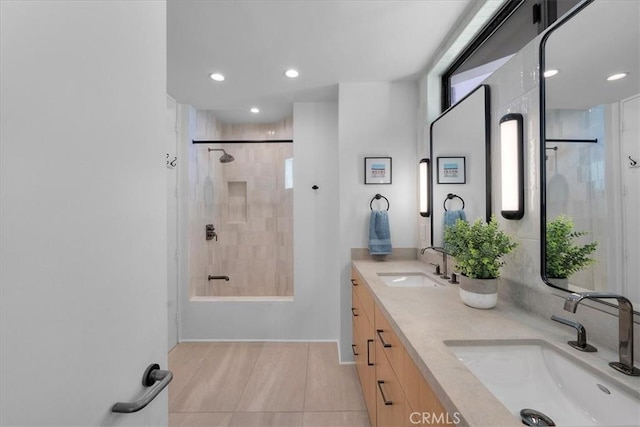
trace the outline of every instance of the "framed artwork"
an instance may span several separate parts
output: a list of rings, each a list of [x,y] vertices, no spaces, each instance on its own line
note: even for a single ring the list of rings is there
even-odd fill
[[[392,157],[365,157],[365,171],[364,184],[392,184]]]
[[[438,170],[437,181],[438,184],[465,184],[466,182],[465,157],[437,157],[437,172]]]

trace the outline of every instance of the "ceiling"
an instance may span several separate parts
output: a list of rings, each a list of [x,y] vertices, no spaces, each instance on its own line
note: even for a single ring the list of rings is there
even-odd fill
[[[640,93],[640,1],[608,0],[590,4],[550,35],[545,48],[546,68],[559,70],[558,74],[546,79],[546,93],[547,109],[584,109],[621,100]],[[605,80],[609,75],[626,71],[629,75],[623,79],[611,82]]]
[[[167,8],[168,34],[168,93],[178,101],[202,110],[213,110],[220,120],[237,123],[262,122],[275,122],[292,113],[292,102],[307,102],[337,100],[339,82],[379,82],[417,80],[451,29],[464,13],[471,0],[323,0],[273,0],[269,1],[169,0]],[[289,68],[295,68],[301,73],[297,79],[289,79],[282,74]],[[225,82],[215,82],[208,77],[215,71],[225,75]],[[249,109],[254,106],[260,108],[260,114],[249,113]]]

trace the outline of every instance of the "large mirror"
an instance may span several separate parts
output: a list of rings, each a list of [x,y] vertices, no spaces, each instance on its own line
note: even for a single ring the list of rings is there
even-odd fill
[[[542,277],[549,285],[570,291],[609,291],[624,295],[634,303],[637,312],[640,305],[640,282],[635,271],[640,263],[638,214],[640,209],[640,2],[624,0],[595,0],[581,5],[543,40],[541,48],[541,68],[548,77],[541,77],[541,139],[544,143],[541,155],[542,199]]]
[[[443,247],[443,232],[445,223],[453,223],[459,217],[465,217],[470,223],[478,218],[484,218],[488,221],[491,215],[490,130],[489,85],[481,85],[443,113],[431,123],[430,134],[431,146],[430,150],[431,166],[431,247]]]

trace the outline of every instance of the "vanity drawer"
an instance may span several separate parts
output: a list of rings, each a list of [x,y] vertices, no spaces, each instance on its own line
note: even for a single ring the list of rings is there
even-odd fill
[[[420,381],[424,381],[422,375],[413,361],[405,350],[404,372],[402,386],[406,394],[410,406],[416,411],[420,411]]]
[[[361,335],[359,330],[357,326],[354,321],[352,335],[352,349],[357,372],[362,381],[361,366],[363,359],[363,352]]]
[[[355,269],[352,269],[352,286],[353,290],[359,298],[361,303],[363,312],[368,319],[372,326],[374,324],[374,309],[375,305],[374,300],[372,296],[366,286],[363,278],[359,275]]]
[[[380,342],[376,342],[375,346],[376,350],[376,415],[377,427],[393,427],[404,426],[406,422],[408,404],[404,392],[396,375],[386,357],[384,348]]]
[[[405,351],[405,361],[404,366],[405,370],[403,386],[407,399],[408,403],[407,413],[406,417],[409,417],[409,425],[424,425],[425,421],[424,417],[428,416],[429,424],[435,426],[451,425],[455,417],[447,414],[445,408],[430,387],[409,355]],[[419,419],[422,422],[416,424]]]
[[[355,290],[352,293],[352,306],[351,311],[352,321],[355,329],[356,327],[361,337],[373,338],[368,336],[373,333],[373,326],[369,321],[364,313],[363,305]]]
[[[376,340],[380,343],[384,353],[388,360],[392,368],[402,383],[404,380],[404,365],[405,351],[403,346],[396,334],[391,328],[389,323],[380,309],[376,305],[375,310],[375,324]]]

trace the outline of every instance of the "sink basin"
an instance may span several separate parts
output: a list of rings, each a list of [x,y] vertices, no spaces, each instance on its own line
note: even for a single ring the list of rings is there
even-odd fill
[[[405,273],[378,273],[378,275],[387,286],[394,287],[442,287],[444,286],[436,282],[424,273],[420,272],[409,272]]]
[[[529,408],[541,412],[553,420],[557,426],[637,426],[640,422],[640,394],[621,384],[616,383],[577,359],[570,357],[544,341],[495,342],[450,342],[445,342],[453,352],[496,397],[519,419],[521,409]]]

